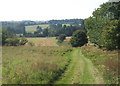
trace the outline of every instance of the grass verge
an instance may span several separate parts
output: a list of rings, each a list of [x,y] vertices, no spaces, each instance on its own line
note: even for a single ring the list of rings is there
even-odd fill
[[[111,51],[103,50],[93,46],[83,46],[81,49],[82,52],[85,57],[91,59],[93,63],[99,70],[102,74],[105,82],[107,83],[105,84],[118,84],[119,82],[120,73],[118,72],[120,67],[118,64],[120,64],[120,61],[118,56],[118,52],[117,50],[115,51]]]

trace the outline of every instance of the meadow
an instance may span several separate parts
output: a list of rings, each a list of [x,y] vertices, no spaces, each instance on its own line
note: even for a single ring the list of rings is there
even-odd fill
[[[2,77],[3,75],[2,83],[5,84],[46,84],[54,82],[66,69],[69,64],[71,59],[70,54],[70,53],[72,50],[71,48],[61,47],[54,47],[46,46],[48,47],[43,46],[39,47],[33,46],[22,46],[17,47],[3,47],[3,53],[2,70]]]
[[[2,57],[2,78],[3,76],[2,83],[5,84],[118,84],[118,79],[120,75],[118,71],[119,65],[118,52],[117,50],[111,51],[104,50],[99,48],[92,45],[82,46],[84,47],[73,48],[69,45],[69,41],[71,37],[67,37],[62,44],[57,44],[57,41],[55,37],[45,37],[43,38],[27,38],[29,43],[25,44],[27,45],[14,47],[15,46],[3,46]]]

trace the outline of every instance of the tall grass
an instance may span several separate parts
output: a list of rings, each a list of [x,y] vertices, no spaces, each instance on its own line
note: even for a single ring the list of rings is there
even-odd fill
[[[90,59],[91,59],[94,64],[99,70],[103,75],[103,76],[105,80],[106,84],[118,84],[119,80],[118,82],[118,77],[120,77],[120,75],[118,71],[119,71],[120,65],[119,67],[120,61],[118,56],[118,52],[117,50],[115,51],[111,51],[103,50],[93,46],[85,46],[81,48],[82,53],[86,56],[85,57],[89,58]]]
[[[57,47],[38,47],[32,46],[34,47],[26,46],[23,46],[19,47],[3,47],[3,59],[2,74],[3,78],[2,83],[5,84],[42,84],[53,83],[65,70],[68,65],[69,65],[71,57],[70,58],[70,53],[72,50],[71,48]]]

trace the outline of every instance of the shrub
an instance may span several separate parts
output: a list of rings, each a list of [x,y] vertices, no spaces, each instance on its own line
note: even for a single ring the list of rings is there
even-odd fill
[[[8,38],[12,38],[16,36],[15,35],[11,33],[6,30],[2,30],[2,44],[3,46],[6,42],[7,37]]]
[[[5,45],[10,46],[17,46],[26,44],[28,41],[28,40],[24,38],[18,39],[20,38],[14,38],[16,37],[12,38],[9,38],[5,40]]]
[[[78,30],[74,32],[70,40],[70,42],[73,47],[80,47],[87,43],[88,41],[87,37],[85,32],[81,30]]]
[[[17,38],[10,38],[6,39],[6,45],[11,46],[18,46],[19,44],[19,39]]]
[[[57,39],[59,43],[61,43],[66,39],[66,35],[65,34],[61,34],[60,36],[55,39]]]
[[[120,37],[120,28],[118,28],[119,25],[118,24],[119,20],[113,20],[111,21],[103,28],[102,37],[101,36],[103,46],[107,49],[110,50],[116,49],[120,49],[120,43],[119,45]]]

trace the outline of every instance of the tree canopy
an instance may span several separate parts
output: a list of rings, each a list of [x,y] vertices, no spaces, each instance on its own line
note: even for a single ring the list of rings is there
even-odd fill
[[[81,30],[78,30],[74,32],[70,41],[71,45],[74,47],[80,47],[87,43],[88,41],[87,37],[85,32]]]

